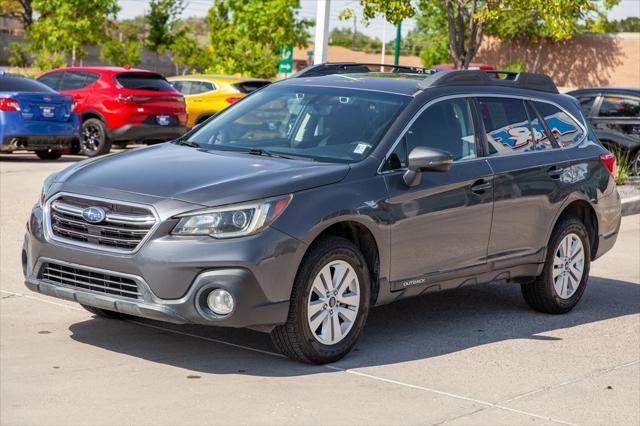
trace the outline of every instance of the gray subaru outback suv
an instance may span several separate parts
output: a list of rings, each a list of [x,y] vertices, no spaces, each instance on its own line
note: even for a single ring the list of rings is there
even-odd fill
[[[362,333],[370,307],[434,291],[497,281],[520,284],[525,301],[535,310],[552,314],[568,313],[579,301],[587,284],[590,263],[614,246],[620,223],[620,202],[613,178],[615,159],[596,139],[573,97],[559,94],[553,82],[542,74],[445,71],[428,75],[362,73],[293,78],[259,89],[177,141],[79,162],[47,178],[27,225],[22,258],[27,286],[33,291],[77,302],[96,315],[116,318],[129,315],[171,322],[250,328],[270,332],[278,349],[297,360],[313,363],[331,362],[345,356]]]

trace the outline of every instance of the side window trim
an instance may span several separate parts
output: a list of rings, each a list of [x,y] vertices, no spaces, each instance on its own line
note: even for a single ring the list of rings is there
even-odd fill
[[[533,112],[538,120],[541,124],[549,139],[554,149],[563,148],[559,144],[554,134],[550,130],[546,122],[541,115],[534,105],[536,103],[529,100],[524,101],[527,105],[527,114],[529,110]],[[530,116],[530,123],[532,120]]]
[[[487,93],[479,93],[475,94],[462,94],[448,95],[433,99],[424,104],[420,108],[409,121],[400,133],[383,158],[377,170],[377,174],[382,174],[399,171],[404,169],[383,170],[389,157],[409,129],[420,114],[427,108],[435,103],[450,99],[461,98],[474,99],[474,102],[477,102],[477,98],[484,97],[498,97],[524,100],[534,102],[541,102],[550,104],[558,108],[572,119],[579,127],[583,133],[583,138],[572,146],[564,149],[570,149],[582,143],[587,136],[588,132],[586,128],[582,122],[564,108],[556,103],[545,99],[528,96],[510,95]],[[510,154],[508,155],[521,155],[536,154],[544,151],[529,151]],[[472,161],[488,157],[484,155],[476,158],[462,161]],[[603,98],[600,95],[596,102],[598,102]],[[486,141],[486,132],[484,132],[484,137]]]

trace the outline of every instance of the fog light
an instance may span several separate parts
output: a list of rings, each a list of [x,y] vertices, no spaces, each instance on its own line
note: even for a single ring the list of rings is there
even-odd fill
[[[234,305],[234,300],[230,293],[223,289],[215,289],[208,294],[207,301],[208,307],[215,313],[219,315],[226,315],[232,312]]]

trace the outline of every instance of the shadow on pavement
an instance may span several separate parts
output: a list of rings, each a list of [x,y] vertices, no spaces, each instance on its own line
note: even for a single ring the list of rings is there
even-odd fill
[[[371,311],[364,333],[353,351],[335,365],[344,368],[354,368],[392,364],[449,354],[478,346],[511,339],[532,339],[552,342],[558,338],[539,334],[623,316],[640,313],[640,284],[592,277],[582,301],[572,312],[564,315],[547,315],[530,310],[522,299],[518,285],[498,284],[472,287],[431,294],[376,308]],[[158,363],[174,366],[197,372],[221,374],[229,373],[262,376],[290,376],[328,372],[325,368],[300,364],[287,360],[156,329],[140,326],[131,322],[99,319],[93,319],[74,324],[69,328],[75,341]],[[267,334],[241,329],[230,329],[200,326],[182,326],[135,319],[147,324],[267,351],[275,352]]]
[[[58,159],[54,160],[43,160],[37,157],[35,153],[23,153],[19,154],[4,154],[0,155],[0,162],[30,163],[68,163],[80,161],[87,158],[83,156],[76,156],[64,155]]]

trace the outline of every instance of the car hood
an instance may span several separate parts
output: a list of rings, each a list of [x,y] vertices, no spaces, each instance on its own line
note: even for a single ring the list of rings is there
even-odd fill
[[[345,164],[324,163],[302,160],[294,160],[221,151],[207,151],[169,143],[150,147],[133,150],[124,153],[99,157],[78,163],[57,174],[55,182],[61,183],[61,190],[99,196],[124,192],[162,199],[168,198],[208,206],[215,206],[285,194],[338,182],[345,177],[350,167]]]

